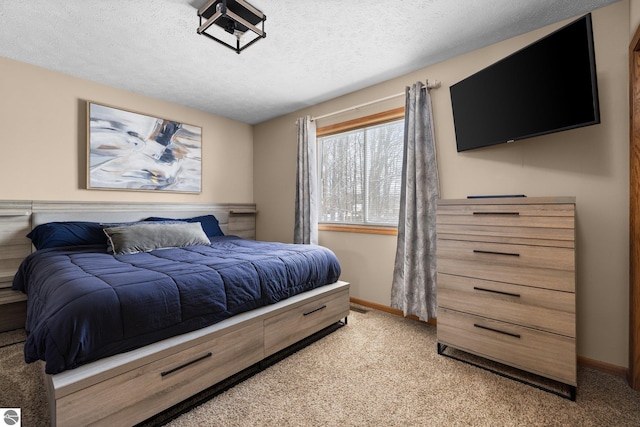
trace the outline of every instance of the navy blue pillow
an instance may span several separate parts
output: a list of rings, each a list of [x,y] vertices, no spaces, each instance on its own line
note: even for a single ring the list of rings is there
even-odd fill
[[[188,218],[178,218],[150,217],[145,219],[145,221],[171,221],[196,222],[200,222],[203,229],[205,233],[208,237],[225,236],[221,229],[217,220],[214,215],[206,215],[202,216]]]
[[[87,245],[106,244],[107,240],[102,227],[99,223],[89,222],[50,222],[38,226],[30,232],[27,236],[32,242],[36,249],[42,249],[71,246]]]

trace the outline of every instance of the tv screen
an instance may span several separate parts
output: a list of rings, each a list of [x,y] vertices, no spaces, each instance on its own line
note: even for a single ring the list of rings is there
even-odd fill
[[[600,118],[591,16],[588,14],[486,68],[451,86],[450,89],[458,152],[599,123]]]

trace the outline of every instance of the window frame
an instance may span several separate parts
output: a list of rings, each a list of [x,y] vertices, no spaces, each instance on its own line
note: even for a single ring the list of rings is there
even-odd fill
[[[400,119],[404,119],[405,115],[405,107],[400,107],[394,109],[381,112],[359,118],[317,128],[316,131],[316,137],[321,137],[376,125],[382,124]],[[318,231],[352,232],[370,234],[397,235],[397,226],[391,226],[347,223],[349,224],[329,223],[318,222]]]

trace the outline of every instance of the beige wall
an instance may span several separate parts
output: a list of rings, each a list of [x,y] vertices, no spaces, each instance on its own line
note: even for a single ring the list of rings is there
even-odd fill
[[[635,33],[636,29],[640,26],[640,0],[630,0],[630,40]]]
[[[19,200],[70,200],[211,203],[253,203],[253,135],[251,126],[181,106],[105,86],[23,63],[0,57],[0,130],[0,142],[2,162],[0,169],[0,199]],[[203,178],[201,194],[184,194],[176,193],[86,190],[86,104],[87,100],[203,127]]]
[[[618,366],[628,366],[628,90],[627,49],[630,31],[629,2],[623,1],[593,12],[593,16],[602,124],[553,134],[470,152],[457,153],[448,86],[560,27],[561,23],[499,43],[357,92],[256,126],[254,130],[255,181],[254,188],[259,211],[257,229],[259,239],[292,241],[293,226],[296,138],[295,118],[304,114],[319,115],[403,91],[404,87],[425,78],[442,80],[442,88],[432,92],[442,198],[463,198],[471,194],[525,194],[529,196],[573,196],[577,197],[578,309],[578,354]],[[352,282],[352,296],[388,306],[395,250],[395,237],[331,232],[321,232],[320,243],[334,250],[340,259],[343,269],[342,279]],[[401,97],[354,113],[320,121],[319,126],[404,105]]]

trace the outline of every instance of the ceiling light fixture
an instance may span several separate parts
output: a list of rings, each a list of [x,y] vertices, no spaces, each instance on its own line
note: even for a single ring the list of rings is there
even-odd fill
[[[198,34],[204,35],[230,48],[239,54],[243,50],[262,38],[266,37],[264,30],[264,22],[267,16],[244,0],[210,0],[197,11],[200,19],[200,25],[197,30]],[[256,26],[261,23],[262,29]]]

